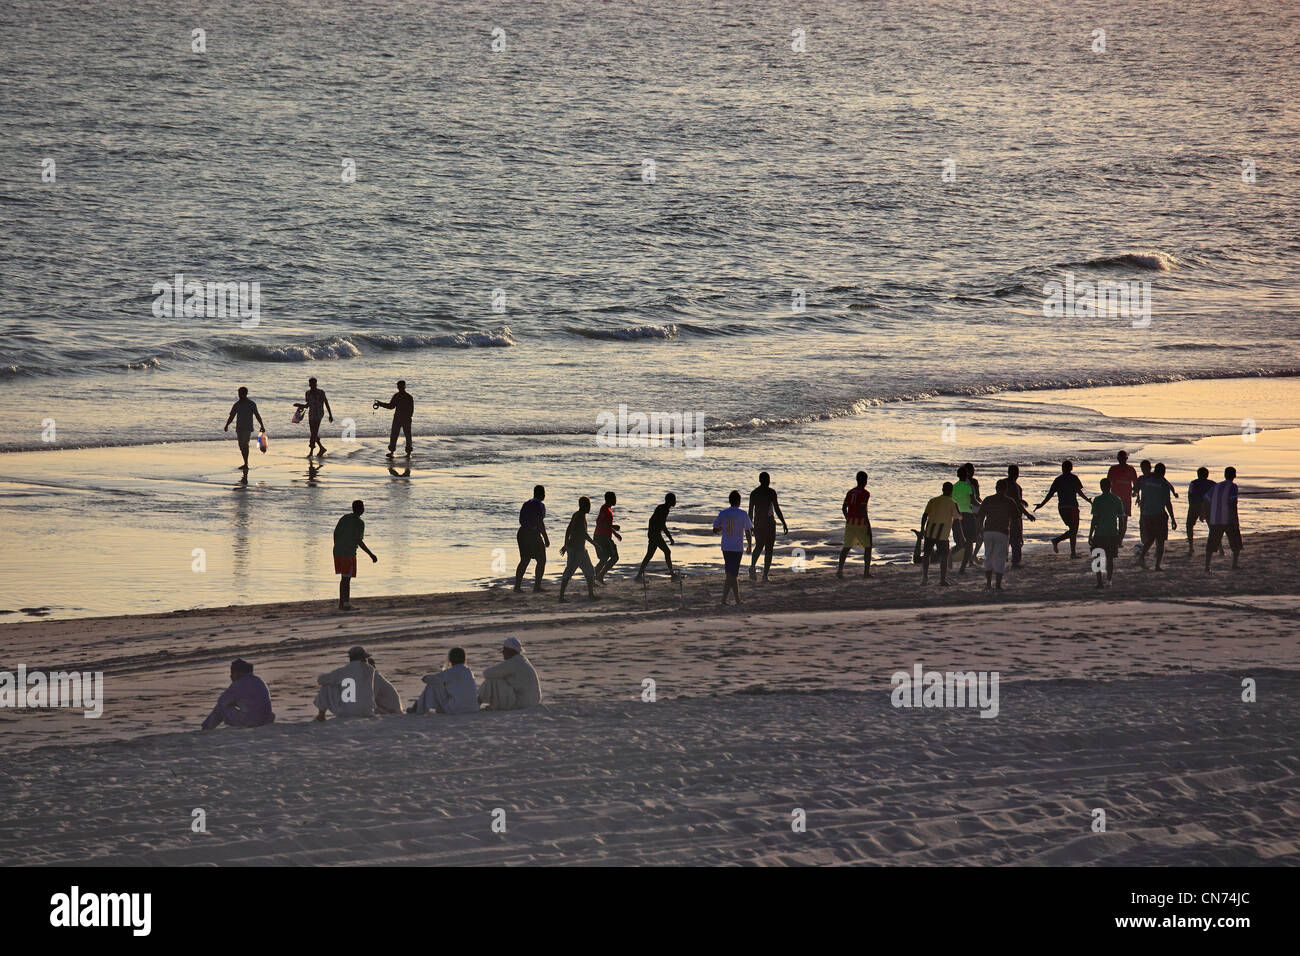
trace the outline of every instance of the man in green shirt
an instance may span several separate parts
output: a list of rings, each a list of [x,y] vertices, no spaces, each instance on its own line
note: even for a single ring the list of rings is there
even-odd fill
[[[333,551],[335,570],[340,576],[339,603],[339,610],[344,611],[354,610],[350,604],[350,580],[357,575],[357,549],[359,548],[372,558],[372,562],[377,562],[378,558],[364,543],[364,522],[361,517],[365,510],[363,501],[359,499],[352,502],[352,512],[341,517],[337,523],[334,532],[334,546]]]
[[[975,555],[979,548],[979,521],[976,513],[981,502],[972,479],[974,468],[970,463],[961,466],[957,471],[958,481],[954,486],[953,498],[961,515],[960,521],[965,544],[962,550],[962,561],[958,572],[963,574],[969,564],[974,563]]]
[[[1103,552],[1107,582],[1112,581],[1115,564],[1122,539],[1125,518],[1123,501],[1111,491],[1111,482],[1108,477],[1100,480],[1101,493],[1091,501],[1091,523],[1088,537],[1089,547],[1092,552],[1097,580],[1096,588],[1104,588],[1102,572],[1097,566],[1098,551]]]
[[[1155,545],[1155,570],[1162,570],[1161,565],[1170,528],[1176,531],[1177,527],[1170,494],[1173,489],[1165,477],[1165,465],[1159,462],[1151,475],[1142,475],[1135,487],[1138,493],[1140,512],[1140,529],[1142,546],[1137,562],[1146,570],[1146,557],[1153,544]]]

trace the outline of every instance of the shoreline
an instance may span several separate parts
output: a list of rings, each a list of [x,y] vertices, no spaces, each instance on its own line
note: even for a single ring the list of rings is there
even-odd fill
[[[573,440],[522,444],[493,438],[425,441],[412,461],[387,462],[380,443],[333,446],[324,461],[295,456],[306,449],[275,440],[247,477],[217,461],[228,451],[208,442],[70,451],[54,458],[24,452],[0,457],[0,501],[19,526],[30,529],[23,552],[0,558],[0,610],[28,609],[62,619],[319,598],[327,600],[338,585],[330,572],[333,523],[356,497],[366,500],[369,540],[381,558],[377,568],[362,567],[357,587],[393,595],[452,594],[498,586],[514,569],[517,507],[538,481],[546,485],[553,532],[559,532],[579,493],[598,501],[604,488],[618,491],[624,555],[610,578],[629,579],[641,554],[648,511],[671,488],[680,502],[669,521],[678,537],[673,562],[695,572],[716,566],[716,540],[707,531],[729,487],[746,488],[759,470],[771,470],[792,530],[778,537],[774,565],[789,569],[801,558],[810,570],[825,569],[838,553],[843,526],[838,507],[863,458],[869,459],[877,562],[910,560],[914,523],[925,503],[962,460],[974,460],[985,485],[1002,472],[998,461],[1021,461],[1025,494],[1036,502],[1067,456],[1090,489],[1117,446],[1168,464],[1180,489],[1199,465],[1234,464],[1241,475],[1243,532],[1267,531],[1293,524],[1300,478],[1300,428],[1264,428],[1248,442],[1234,430],[1232,416],[1252,410],[1266,426],[1268,410],[1290,408],[1300,396],[1300,379],[1249,380],[1240,389],[1267,384],[1268,391],[1239,392],[1212,437],[1180,442],[1205,430],[1206,390],[1220,383],[1186,382],[1157,386],[1078,390],[1069,401],[1098,404],[1113,415],[1065,405],[1029,404],[1013,396],[951,404],[927,402],[871,410],[858,417],[801,426],[777,442],[719,438],[702,458],[685,458],[675,449],[606,449]],[[1045,541],[1061,528],[1050,505],[1027,530],[1026,555],[1050,554]],[[1134,400],[1143,408],[1169,411],[1182,425],[1122,417]],[[951,443],[938,431],[941,419],[958,423]],[[1060,393],[1042,392],[1048,402],[1062,400]]]
[[[930,582],[925,593],[920,592],[920,566],[898,560],[872,562],[872,579],[863,582],[861,550],[849,557],[842,582],[827,568],[796,572],[772,562],[777,585],[752,582],[747,573],[748,552],[740,574],[744,612],[771,610],[780,578],[789,577],[803,596],[812,587],[829,601],[825,610],[916,609],[934,606],[932,598],[946,599],[958,594],[983,593],[983,569],[972,565],[963,576],[950,570],[951,591],[939,589],[937,565],[932,565]],[[336,611],[337,598],[262,602],[71,618],[0,618],[0,639],[12,628],[66,624],[89,625],[115,621],[162,621],[216,615],[272,613],[288,614],[333,614],[341,620],[365,619],[365,612],[417,611],[426,613],[444,606],[449,613],[466,613],[465,604],[481,600],[487,611],[512,600],[512,585],[501,582],[466,590],[366,595],[363,577],[360,585],[352,598],[359,611],[347,615]],[[653,561],[647,576],[654,590],[645,593],[629,579],[612,579],[598,594],[617,594],[617,601],[587,601],[580,572],[571,580],[567,607],[557,606],[560,559],[549,560],[543,596],[535,596],[528,584],[532,574],[526,575],[523,590],[513,602],[552,608],[553,616],[568,617],[577,612],[651,614],[690,610],[694,614],[727,612],[708,603],[707,594],[720,595],[723,576],[720,557],[715,567],[692,565],[680,589]],[[1131,527],[1120,552],[1114,584],[1102,593],[1124,600],[1161,598],[1159,583],[1170,570],[1182,571],[1189,558],[1180,532],[1171,532],[1165,558],[1166,572],[1145,571],[1135,565],[1131,549],[1136,540],[1136,527]],[[1013,585],[1016,577],[1047,571],[1046,583],[1055,588],[1071,566],[1043,565],[1042,559],[1063,559],[1077,563],[1082,587],[1075,600],[1096,598],[1092,575],[1083,570],[1089,558],[1070,559],[1067,554],[1027,548],[1022,568],[1008,566],[1003,592],[987,595],[1006,604],[1061,599],[1061,594],[1044,595]],[[1207,579],[1212,593],[1250,595],[1291,593],[1262,583],[1246,563],[1233,573],[1230,555],[1216,555]],[[1243,534],[1243,557],[1296,540],[1290,531]],[[896,576],[914,581],[918,593],[877,594]],[[1190,563],[1203,573],[1204,543],[1203,525],[1198,525],[1197,549]],[[868,590],[859,596],[849,588],[859,582]]]
[[[1167,556],[1168,572],[1143,572],[1121,559],[1113,586],[1098,592],[1087,559],[1047,553],[1008,573],[1004,592],[985,591],[983,572],[952,575],[953,586],[920,585],[916,566],[880,566],[865,583],[849,564],[843,582],[828,571],[778,572],[767,586],[741,577],[742,608],[720,607],[722,572],[690,576],[678,587],[660,576],[646,589],[613,582],[593,604],[576,592],[570,604],[559,606],[554,585],[540,595],[501,588],[456,593],[354,598],[358,612],[337,612],[332,602],[304,601],[69,620],[26,620],[0,624],[1,667],[104,673],[105,716],[87,721],[78,710],[0,711],[0,743],[24,749],[64,740],[127,739],[143,733],[195,728],[225,683],[230,660],[248,658],[271,687],[278,721],[306,719],[314,681],[353,643],[365,644],[405,701],[419,692],[421,675],[437,669],[452,644],[464,646],[476,673],[495,660],[501,638],[513,634],[531,648],[550,700],[637,696],[642,675],[669,674],[668,697],[734,692],[783,675],[795,685],[861,687],[864,680],[879,680],[878,655],[888,648],[901,649],[942,648],[946,654],[969,647],[971,661],[1005,673],[1007,678],[1096,676],[1087,668],[1110,666],[1099,641],[1121,660],[1141,661],[1142,672],[1177,672],[1193,662],[1199,669],[1229,669],[1249,647],[1255,665],[1284,668],[1300,664],[1294,646],[1262,639],[1268,629],[1293,627],[1300,610],[1300,540],[1286,532],[1246,536],[1242,570],[1203,572],[1202,557]],[[1150,629],[1186,630],[1173,657],[1120,638]],[[770,679],[750,654],[771,654],[779,665]],[[694,634],[706,652],[676,660]],[[837,656],[872,668],[844,675]],[[161,710],[121,708],[129,700],[156,702]],[[1197,630],[1201,619],[1221,630]]]

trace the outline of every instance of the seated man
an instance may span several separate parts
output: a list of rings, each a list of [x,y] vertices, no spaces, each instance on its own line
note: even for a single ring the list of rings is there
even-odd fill
[[[523,655],[520,643],[515,637],[509,637],[503,642],[502,651],[503,661],[487,669],[484,673],[484,681],[478,692],[477,699],[479,703],[486,703],[489,710],[511,710],[534,706],[541,702],[541,694],[538,676],[530,661]]]
[[[375,712],[381,714],[403,714],[403,710],[400,696],[394,686],[377,670],[377,666],[373,657],[367,657],[367,662],[374,671],[374,690]]]
[[[362,647],[354,646],[348,652],[349,664],[318,677],[319,690],[313,702],[318,710],[317,721],[325,721],[327,711],[339,716],[369,716],[375,713],[374,670],[368,662],[368,655]]]
[[[411,709],[410,713],[423,714],[431,711],[443,714],[457,714],[476,713],[479,709],[476,680],[472,670],[465,665],[466,654],[461,647],[453,647],[448,654],[447,661],[440,672],[423,676],[425,688]]]
[[[274,722],[269,692],[264,682],[253,674],[253,665],[241,659],[236,659],[230,666],[231,684],[220,696],[215,708],[203,722],[202,730],[214,729],[224,722],[231,727],[257,727]]]

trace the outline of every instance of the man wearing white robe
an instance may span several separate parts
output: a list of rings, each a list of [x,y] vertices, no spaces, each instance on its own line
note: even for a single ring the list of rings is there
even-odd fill
[[[317,721],[325,721],[327,711],[339,717],[352,716],[369,716],[375,714],[374,670],[368,662],[368,656],[363,647],[355,646],[349,650],[349,664],[318,677],[319,690],[314,702],[318,710]]]
[[[460,714],[475,713],[480,709],[477,697],[477,684],[472,670],[465,665],[465,653],[462,648],[456,647],[451,649],[443,669],[437,673],[424,675],[423,680],[426,686],[412,709],[413,713],[421,714],[433,711],[442,714]]]
[[[374,671],[374,690],[375,712],[381,714],[404,714],[400,696],[393,684],[386,679],[378,670],[374,658],[368,658],[367,662]]]
[[[488,704],[488,709],[497,711],[519,709],[538,705],[542,701],[538,676],[532,664],[523,653],[520,642],[512,636],[503,641],[502,650],[503,661],[484,670],[484,681],[478,692],[478,702]]]

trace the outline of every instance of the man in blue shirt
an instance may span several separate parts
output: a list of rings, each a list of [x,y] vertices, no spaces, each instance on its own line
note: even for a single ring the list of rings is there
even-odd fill
[[[1068,530],[1051,540],[1055,552],[1059,552],[1059,543],[1069,538],[1071,547],[1071,558],[1077,558],[1077,538],[1080,519],[1080,515],[1077,497],[1083,497],[1085,501],[1092,501],[1084,492],[1079,478],[1072,473],[1072,462],[1068,460],[1062,462],[1062,473],[1056,477],[1043,501],[1034,508],[1035,513],[1055,495],[1058,499],[1058,511]]]

